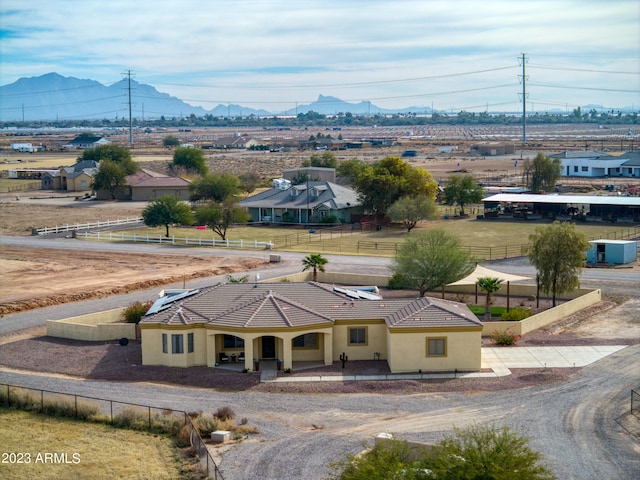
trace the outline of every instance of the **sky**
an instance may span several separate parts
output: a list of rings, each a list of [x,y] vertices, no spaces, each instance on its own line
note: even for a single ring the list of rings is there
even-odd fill
[[[120,81],[129,69],[134,79],[208,110],[219,104],[235,104],[277,112],[313,102],[321,95],[337,97],[348,102],[368,101],[384,109],[422,106],[447,111],[522,111],[523,53],[527,112],[557,109],[565,112],[590,103],[609,110],[628,106],[640,111],[640,2],[636,0],[345,0],[63,0],[0,0],[0,85],[7,85],[22,77],[33,77],[50,73],[95,80],[107,85]]]

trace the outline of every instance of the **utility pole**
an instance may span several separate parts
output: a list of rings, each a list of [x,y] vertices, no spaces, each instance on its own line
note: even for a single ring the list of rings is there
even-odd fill
[[[123,74],[128,76],[128,101],[129,123],[129,141],[131,148],[133,147],[132,128],[132,113],[131,90],[131,70],[128,70]]]
[[[526,53],[522,53],[521,61],[522,69],[522,73],[521,77],[522,83],[522,92],[523,114],[523,121],[522,140],[522,144],[526,146],[526,100],[527,96],[526,91],[526,64],[527,62]]]

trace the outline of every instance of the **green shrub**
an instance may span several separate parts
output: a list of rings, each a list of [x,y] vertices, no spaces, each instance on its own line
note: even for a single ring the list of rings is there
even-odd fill
[[[514,308],[509,311],[503,312],[501,316],[501,320],[506,321],[519,321],[531,316],[531,309],[525,308]]]
[[[509,331],[502,332],[496,331],[490,337],[493,343],[497,345],[505,346],[516,345],[517,341],[521,339],[521,335],[517,335]]]
[[[410,283],[406,278],[401,275],[396,273],[389,278],[387,288],[394,290],[408,289],[413,288]]]
[[[123,313],[123,317],[126,323],[133,323],[137,324],[150,308],[153,302],[135,302],[126,307]]]

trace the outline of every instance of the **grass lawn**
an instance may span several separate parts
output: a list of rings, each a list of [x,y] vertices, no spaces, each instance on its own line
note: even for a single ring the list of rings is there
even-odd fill
[[[485,305],[468,305],[469,309],[479,318],[483,318],[485,314]],[[497,319],[501,317],[502,313],[506,311],[506,307],[500,306],[491,306],[490,308],[491,312],[491,316]]]
[[[229,240],[237,240],[242,239],[247,241],[274,242],[276,250],[307,252],[373,255],[394,257],[397,246],[403,242],[407,235],[406,229],[398,227],[384,227],[379,231],[362,232],[347,225],[342,230],[319,227],[314,227],[315,233],[310,233],[309,229],[297,227],[267,226],[240,226],[229,228],[226,235]],[[436,228],[441,228],[460,237],[463,245],[468,248],[474,256],[480,259],[500,258],[525,254],[523,250],[529,243],[529,235],[535,233],[536,228],[547,224],[538,223],[483,221],[473,218],[440,220],[423,223],[413,229],[411,233]],[[628,232],[633,232],[633,228],[619,226],[608,224],[576,224],[576,228],[591,240],[603,238],[620,239]],[[192,227],[170,227],[170,235],[179,238],[221,238],[209,229],[199,230]],[[143,227],[124,231],[128,235],[165,236],[165,227],[149,228]]]
[[[3,455],[11,452],[24,454],[22,464],[13,463],[3,456],[0,465],[0,478],[7,479],[45,478],[50,479],[101,479],[110,480],[116,478],[139,479],[176,479],[185,478],[181,472],[184,466],[170,439],[161,436],[62,418],[54,418],[22,411],[0,409],[0,450]],[[66,454],[67,463],[53,463],[51,457],[45,464],[45,453]]]

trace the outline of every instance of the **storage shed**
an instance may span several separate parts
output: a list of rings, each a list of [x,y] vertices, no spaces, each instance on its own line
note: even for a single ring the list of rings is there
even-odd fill
[[[587,262],[599,264],[625,264],[633,262],[637,260],[638,241],[631,241],[602,239],[589,242],[594,246],[587,252]]]

